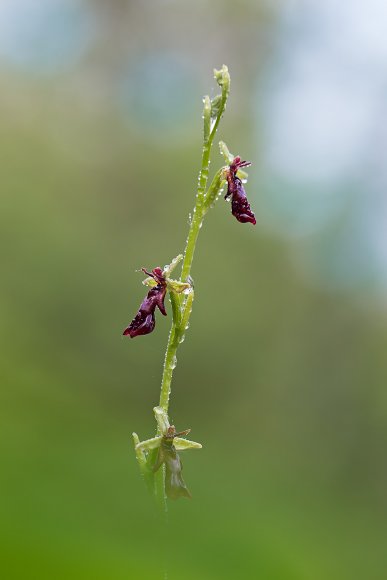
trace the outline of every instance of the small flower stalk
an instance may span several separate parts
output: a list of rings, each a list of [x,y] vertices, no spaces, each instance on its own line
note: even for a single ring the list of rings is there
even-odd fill
[[[190,429],[179,432],[170,423],[168,416],[173,371],[177,362],[177,349],[183,341],[188,327],[194,299],[194,293],[191,269],[198,236],[206,213],[213,207],[227,184],[225,199],[231,199],[231,214],[241,223],[256,224],[255,216],[250,207],[243,184],[248,176],[244,170],[251,162],[242,161],[240,156],[232,156],[224,142],[220,142],[220,150],[226,161],[226,165],[219,168],[208,186],[210,159],[214,138],[225,110],[230,89],[230,76],[227,68],[224,64],[220,70],[214,70],[214,76],[221,92],[212,99],[207,95],[203,100],[203,144],[201,168],[199,174],[196,201],[190,224],[184,255],[179,254],[168,266],[154,268],[150,271],[142,268],[147,277],[143,282],[149,289],[134,318],[124,330],[123,335],[132,338],[152,333],[156,325],[155,313],[157,309],[166,317],[165,299],[168,294],[172,309],[172,323],[167,345],[162,378],[159,404],[154,410],[157,427],[156,435],[141,442],[137,434],[133,432],[133,441],[136,455],[141,472],[150,490],[160,500],[162,507],[166,510],[166,498],[173,500],[183,497],[190,498],[191,494],[182,476],[182,464],[179,453],[188,449],[202,449],[202,444],[186,439]],[[182,260],[181,272],[178,279],[171,279],[171,273]]]

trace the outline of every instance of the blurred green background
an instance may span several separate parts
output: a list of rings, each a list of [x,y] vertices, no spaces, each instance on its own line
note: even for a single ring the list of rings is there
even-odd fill
[[[6,580],[108,580],[161,578],[165,551],[168,555],[169,579],[373,580],[386,578],[387,556],[386,378],[387,370],[386,279],[385,125],[385,36],[372,31],[386,11],[383,3],[373,0],[371,28],[357,2],[295,3],[154,0],[141,1],[2,0],[0,8],[1,224],[1,423],[0,576]],[[196,296],[189,334],[179,352],[170,412],[177,429],[192,428],[192,438],[203,443],[203,451],[183,454],[184,475],[194,499],[170,504],[168,536],[160,527],[138,471],[131,445],[132,430],[145,439],[154,433],[153,405],[157,404],[164,351],[171,318],[158,317],[156,333],[131,341],[120,336],[145,295],[138,268],[165,265],[184,247],[201,154],[201,99],[204,93],[217,94],[211,68],[229,65],[232,83],[230,100],[219,134],[236,154],[253,161],[247,191],[258,221],[257,227],[238,224],[222,199],[205,219],[193,268]],[[213,168],[223,162],[214,147]]]

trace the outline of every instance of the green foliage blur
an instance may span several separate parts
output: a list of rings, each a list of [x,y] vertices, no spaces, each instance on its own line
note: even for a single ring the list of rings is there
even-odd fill
[[[256,162],[248,102],[251,66],[242,59],[249,42],[251,58],[267,59],[269,47],[258,56],[259,33],[276,19],[264,5],[246,2],[233,16],[235,36],[225,43],[222,26],[230,26],[224,15],[217,19],[215,5],[204,28],[205,49],[194,44],[190,18],[199,23],[206,18],[206,3],[191,4],[186,14],[172,2],[158,3],[153,15],[140,3],[116,2],[117,15],[92,2],[88,6],[106,20],[105,37],[78,69],[43,77],[2,67],[1,152],[1,364],[0,576],[6,580],[144,580],[161,578],[165,558],[170,580],[224,580],[237,578],[271,580],[382,580],[386,570],[386,418],[387,334],[381,309],[364,307],[368,296],[355,297],[310,287],[294,267],[286,241],[279,241],[259,224],[260,193],[254,186],[254,165],[250,168],[249,199],[258,221],[256,228],[236,222],[222,198],[204,220],[192,271],[196,294],[190,329],[179,351],[172,392],[171,417],[179,431],[191,427],[193,440],[203,442],[203,450],[183,453],[184,478],[194,498],[169,503],[169,530],[163,530],[139,474],[131,444],[132,430],[144,439],[154,434],[153,406],[157,404],[165,346],[171,319],[158,316],[154,334],[132,340],[120,336],[144,297],[140,268],[162,266],[183,250],[195,193],[201,149],[201,96],[213,86],[212,67],[228,63],[232,80],[231,97],[219,133],[234,153]],[[183,118],[157,127],[150,117],[146,125],[138,108],[122,110],[109,91],[119,52],[119,35],[112,23],[135,35],[134,53],[156,54],[168,40],[170,50],[186,50],[200,74],[186,101]],[[223,160],[214,146],[213,171]],[[209,39],[223,39],[220,51]],[[177,37],[170,36],[171,18]],[[102,82],[103,96],[95,89]]]

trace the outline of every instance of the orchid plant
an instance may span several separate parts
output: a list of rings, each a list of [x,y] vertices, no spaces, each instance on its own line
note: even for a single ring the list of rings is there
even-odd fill
[[[204,96],[203,123],[203,142],[202,159],[195,205],[187,239],[184,255],[180,254],[163,268],[157,266],[151,271],[141,268],[147,277],[143,282],[149,289],[136,315],[124,331],[124,335],[133,338],[154,332],[156,307],[166,317],[165,298],[168,293],[172,308],[172,324],[168,340],[164,363],[159,404],[154,410],[157,427],[157,435],[141,442],[136,432],[133,437],[136,456],[142,475],[152,493],[166,510],[166,498],[192,497],[182,477],[182,465],[179,452],[189,449],[200,449],[202,444],[186,439],[190,429],[179,432],[170,423],[168,414],[173,372],[177,362],[176,356],[179,345],[183,342],[188,328],[194,297],[194,285],[190,274],[197,240],[205,215],[212,208],[227,184],[226,200],[231,200],[231,213],[239,222],[256,224],[256,219],[250,207],[243,184],[247,179],[247,174],[242,170],[251,164],[230,153],[224,142],[219,143],[221,153],[226,161],[216,173],[208,187],[210,157],[214,139],[221,119],[225,110],[230,89],[230,77],[227,66],[223,65],[220,70],[214,70],[214,76],[221,92],[211,100],[209,96]],[[172,272],[182,262],[180,277],[176,279],[171,278]]]

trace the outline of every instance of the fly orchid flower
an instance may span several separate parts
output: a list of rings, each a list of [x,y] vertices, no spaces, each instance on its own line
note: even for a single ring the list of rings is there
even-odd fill
[[[165,266],[163,271],[160,267],[154,268],[150,273],[144,268],[141,269],[148,277],[142,283],[151,288],[148,292],[132,322],[125,328],[123,335],[127,336],[134,337],[151,333],[155,327],[155,311],[157,306],[161,312],[165,317],[167,314],[165,308],[164,301],[167,290],[179,294],[182,292],[187,291],[191,288],[191,283],[187,283],[171,279],[169,277],[171,273],[176,266],[182,259],[182,255],[178,255],[170,264]]]
[[[156,267],[150,273],[142,267],[142,271],[150,277],[156,282],[156,285],[149,290],[146,297],[141,304],[138,312],[128,327],[125,328],[123,335],[127,335],[133,338],[137,336],[148,334],[154,330],[155,324],[155,310],[157,306],[161,313],[165,316],[167,315],[164,304],[165,295],[167,290],[167,285],[161,267]]]
[[[251,165],[251,163],[246,161],[241,161],[241,157],[237,156],[231,162],[226,172],[226,177],[228,185],[227,192],[225,196],[225,200],[231,197],[232,211],[232,215],[234,215],[239,222],[256,224],[255,214],[251,210],[250,205],[247,199],[246,193],[241,180],[237,175],[238,170],[241,168],[247,167]]]
[[[160,467],[165,463],[165,487],[167,497],[171,499],[177,499],[181,497],[186,497],[191,498],[191,495],[182,477],[182,464],[178,453],[174,444],[174,438],[186,435],[190,432],[190,429],[177,433],[174,426],[172,424],[161,439],[156,461],[153,467],[153,472],[157,472]]]
[[[155,407],[154,411],[160,435],[144,441],[140,442],[136,433],[133,433],[133,439],[135,447],[136,455],[144,476],[147,476],[148,468],[153,473],[157,472],[164,463],[165,467],[165,486],[167,497],[171,499],[177,499],[181,497],[192,497],[182,477],[182,464],[178,452],[189,449],[202,449],[202,444],[184,438],[190,431],[189,429],[177,433],[175,427],[169,424],[168,416],[162,407]],[[152,459],[152,452],[157,449],[156,460]]]

